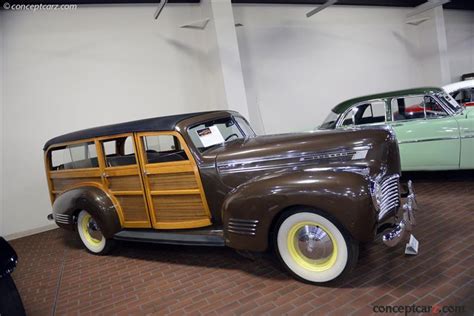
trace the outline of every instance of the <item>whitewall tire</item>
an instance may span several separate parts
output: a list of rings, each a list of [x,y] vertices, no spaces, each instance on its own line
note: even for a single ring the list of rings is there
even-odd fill
[[[332,221],[321,213],[310,210],[301,210],[292,212],[281,218],[277,226],[276,236],[276,248],[278,256],[287,270],[298,278],[306,282],[313,283],[324,283],[336,280],[355,266],[358,254],[358,246],[354,243],[349,235],[345,233]]]
[[[98,225],[95,220],[87,211],[84,210],[79,213],[77,221],[77,230],[81,240],[87,250],[94,254],[103,254],[107,253],[110,249],[112,245],[112,241],[105,238],[102,234]]]

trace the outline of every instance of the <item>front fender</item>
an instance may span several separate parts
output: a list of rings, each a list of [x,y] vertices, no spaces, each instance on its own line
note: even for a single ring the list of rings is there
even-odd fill
[[[58,226],[71,230],[75,229],[74,217],[80,210],[85,210],[91,214],[99,226],[103,235],[107,238],[111,238],[116,233],[121,230],[121,225],[116,206],[106,193],[97,187],[89,186],[74,188],[63,193],[53,202],[53,216]]]
[[[223,205],[222,214],[226,244],[232,248],[256,251],[262,251],[268,248],[269,234],[274,224],[283,211],[296,206],[304,206],[314,208],[324,212],[339,222],[354,239],[364,242],[374,239],[376,228],[376,215],[369,189],[368,181],[364,176],[357,173],[336,171],[298,171],[300,172],[287,173],[254,179],[240,186],[229,193]]]

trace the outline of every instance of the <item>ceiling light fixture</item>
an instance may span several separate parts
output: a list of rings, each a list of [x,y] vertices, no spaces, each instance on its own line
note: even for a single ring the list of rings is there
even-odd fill
[[[154,15],[154,19],[157,20],[162,11],[165,5],[167,4],[168,0],[161,0],[157,9]]]
[[[437,7],[447,3],[451,1],[449,0],[430,0],[416,7],[411,11],[407,14],[407,18],[408,18],[412,17],[421,13]]]
[[[339,0],[328,0],[323,4],[319,6],[315,9],[307,13],[306,15],[308,18],[312,16],[326,8],[336,3]]]

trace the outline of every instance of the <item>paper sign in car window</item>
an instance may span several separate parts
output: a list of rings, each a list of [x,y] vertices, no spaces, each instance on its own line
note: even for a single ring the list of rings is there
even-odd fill
[[[218,128],[214,125],[197,131],[198,136],[204,147],[207,147],[222,143],[226,142],[225,141],[221,133]]]

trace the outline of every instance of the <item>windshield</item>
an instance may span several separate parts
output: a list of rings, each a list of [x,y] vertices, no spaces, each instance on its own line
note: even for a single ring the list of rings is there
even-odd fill
[[[439,98],[452,112],[457,113],[463,110],[463,106],[460,105],[452,96],[445,92],[441,92],[443,93],[438,93],[437,95]]]
[[[335,129],[338,117],[340,115],[334,112],[332,110],[325,120],[320,126],[319,128],[322,129]]]
[[[255,136],[254,132],[248,123],[243,118],[239,117],[235,118],[231,117],[209,121],[193,127],[189,129],[188,133],[193,143],[200,152],[203,152],[213,147],[220,146],[227,142],[248,137]]]

